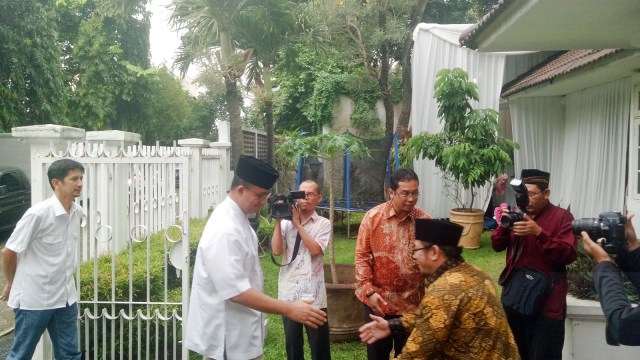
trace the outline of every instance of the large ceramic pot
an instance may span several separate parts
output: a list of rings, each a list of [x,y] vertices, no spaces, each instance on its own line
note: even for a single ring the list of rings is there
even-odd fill
[[[484,212],[478,209],[452,209],[450,212],[450,221],[458,224],[464,227],[460,242],[460,246],[469,249],[476,249],[480,247],[480,241],[483,228]]]
[[[332,340],[337,341],[345,341],[358,339],[358,328],[364,324],[363,305],[355,295],[355,266],[352,264],[336,264],[339,283],[333,284],[331,277],[331,271],[329,265],[325,264],[324,268],[327,296],[327,303],[328,321]]]

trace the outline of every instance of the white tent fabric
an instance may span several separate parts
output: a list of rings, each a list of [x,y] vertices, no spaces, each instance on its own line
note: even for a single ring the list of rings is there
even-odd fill
[[[473,104],[474,108],[492,108],[498,111],[504,68],[504,54],[480,53],[476,51],[460,47],[458,40],[460,33],[472,25],[464,24],[445,25],[433,24],[419,24],[413,33],[414,43],[412,66],[412,80],[413,88],[411,118],[410,122],[413,134],[417,134],[423,131],[437,133],[443,128],[437,116],[437,106],[434,96],[434,86],[437,72],[441,69],[459,67],[465,70],[471,79],[478,84],[479,103]],[[449,210],[457,206],[446,196],[444,184],[440,174],[433,161],[425,160],[415,160],[414,168],[420,179],[420,190],[423,195],[418,202],[418,206],[434,217],[449,217]],[[483,208],[488,199],[489,189],[482,189],[477,193],[485,195],[476,197],[474,208]]]
[[[628,78],[607,83],[575,92],[563,97],[534,97],[509,99],[514,141],[518,142],[521,147],[515,154],[516,175],[523,168],[536,168],[551,172],[550,188],[551,192],[550,202],[565,208],[569,207],[575,217],[597,217],[599,213],[606,211],[622,211],[624,206],[627,139],[630,114],[631,82]]]

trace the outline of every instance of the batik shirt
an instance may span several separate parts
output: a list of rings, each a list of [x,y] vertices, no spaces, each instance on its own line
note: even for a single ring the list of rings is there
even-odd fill
[[[407,342],[397,360],[412,359],[520,359],[517,347],[493,283],[487,275],[473,265],[463,262],[447,270],[434,280],[427,288],[419,306],[416,311],[402,316],[402,325],[410,334]]]
[[[415,310],[424,292],[424,277],[420,272],[412,257],[415,237],[415,218],[428,218],[427,213],[415,207],[405,218],[399,219],[390,201],[373,208],[366,213],[360,225],[355,252],[356,286],[355,294],[364,303],[369,305],[366,295],[374,289],[387,302],[386,306],[381,304],[383,310],[386,315],[398,315]]]

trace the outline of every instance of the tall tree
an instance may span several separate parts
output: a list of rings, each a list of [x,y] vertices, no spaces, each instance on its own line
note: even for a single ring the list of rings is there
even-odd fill
[[[288,38],[294,31],[296,21],[293,4],[286,0],[258,0],[256,5],[239,14],[234,18],[232,31],[239,47],[246,50],[249,55],[248,60],[249,84],[254,83],[260,92],[258,100],[261,104],[264,111],[265,127],[267,135],[267,161],[274,166],[274,138],[272,69],[276,62],[280,50],[287,42]]]
[[[267,139],[267,161],[275,165],[274,154],[273,77],[272,73],[281,53],[285,51],[292,51],[292,44],[301,43],[316,47],[324,41],[324,35],[322,30],[308,13],[306,4],[297,4],[287,0],[258,0],[255,5],[235,18],[233,24],[233,32],[240,48],[244,49],[249,52],[248,73],[249,84],[254,83],[259,91],[258,108],[263,109]]]
[[[57,41],[58,26],[56,20],[55,7],[52,2],[43,0],[0,0],[0,62],[0,131],[8,131],[15,126],[38,124],[64,121],[63,111],[66,93],[61,68],[61,54]]]
[[[64,69],[72,89],[68,115],[73,125],[89,129],[114,129],[130,131],[143,132],[145,125],[144,120],[149,119],[151,81],[154,71],[149,69],[149,46],[150,16],[145,7],[146,0],[114,1],[75,1],[60,6],[59,12],[63,30],[60,35],[60,41],[64,46]]]
[[[376,80],[385,111],[385,135],[391,135],[394,130],[394,112],[389,79],[392,64],[399,60],[398,53],[407,32],[408,15],[414,1],[410,0],[372,0],[368,1],[352,0],[337,1],[340,6],[328,1],[324,10],[330,27],[333,31],[336,46],[340,46],[344,52],[351,53],[353,58],[359,60],[368,74]]]
[[[179,31],[184,31],[176,60],[182,73],[186,73],[189,66],[199,59],[215,57],[219,66],[225,85],[231,136],[232,164],[236,163],[242,152],[243,142],[241,115],[241,105],[242,99],[238,85],[240,78],[244,72],[246,59],[246,54],[236,51],[231,30],[231,22],[240,13],[253,5],[253,1],[249,0],[240,1],[234,0],[175,0],[171,6],[172,11],[171,20]]]

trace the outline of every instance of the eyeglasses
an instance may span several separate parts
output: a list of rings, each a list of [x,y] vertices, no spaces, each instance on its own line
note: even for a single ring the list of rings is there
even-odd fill
[[[254,190],[250,187],[244,187],[250,191],[255,195],[261,200],[262,200],[266,199],[272,195],[272,193],[270,192],[264,193],[260,193]]]
[[[404,199],[418,199],[420,195],[420,192],[408,193],[405,192],[401,193],[398,192],[394,190],[395,193]]]
[[[306,194],[305,192],[306,198],[307,199],[311,199],[315,198],[318,194],[311,192],[307,192]]]
[[[416,254],[415,253],[415,252],[433,247],[436,244],[430,244],[432,245],[428,245],[420,248],[416,248],[412,250],[412,253]]]
[[[528,197],[531,198],[535,197],[536,196],[542,192],[543,191],[538,191],[540,192],[528,192]]]

